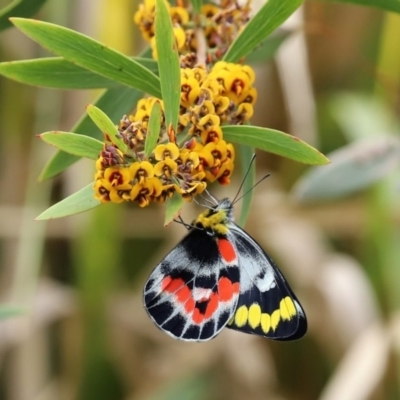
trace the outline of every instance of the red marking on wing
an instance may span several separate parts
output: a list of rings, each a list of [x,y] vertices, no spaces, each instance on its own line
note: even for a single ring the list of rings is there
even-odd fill
[[[234,295],[239,293],[239,284],[238,282],[234,283],[228,278],[227,277],[223,277],[219,279],[218,286],[218,290],[220,301],[229,301],[232,299]]]
[[[177,301],[178,302],[184,305],[185,311],[189,313],[192,313],[195,307],[195,301],[193,300],[191,290],[185,285],[180,289],[176,292],[175,297]]]
[[[194,323],[199,324],[203,323],[205,319],[206,320],[210,319],[217,310],[218,309],[219,301],[218,295],[217,293],[213,293],[208,301],[208,303],[204,313],[203,313],[197,308],[195,308],[192,315],[192,319]]]
[[[191,298],[185,303],[184,307],[186,312],[191,313],[193,313],[195,309],[195,301]]]
[[[174,279],[169,276],[168,276],[163,279],[161,286],[162,290],[167,292],[171,294],[175,294],[179,289],[187,285],[185,283],[182,278],[181,280],[180,278]]]
[[[212,316],[216,311],[218,309],[219,301],[218,295],[215,293],[214,292],[211,296],[204,315],[205,319],[208,319],[212,317]]]
[[[228,301],[232,299],[234,295],[239,292],[239,283],[233,283],[226,277],[219,278],[218,287],[218,292],[212,293],[210,297],[203,300],[198,300],[198,304],[203,302],[207,303],[205,309],[200,310],[196,305],[196,302],[193,298],[193,294],[191,290],[187,285],[183,279],[166,276],[161,283],[162,292],[163,291],[174,296],[174,301],[183,306],[185,311],[191,315],[192,322],[198,325],[211,318],[217,312],[220,301]]]
[[[203,322],[204,318],[204,314],[201,313],[199,309],[195,308],[193,312],[192,319],[195,324],[201,324]]]
[[[175,294],[176,300],[179,302],[184,304],[185,303],[192,297],[190,289],[185,285],[186,286],[181,287]]]
[[[219,252],[224,260],[227,262],[232,262],[236,260],[237,256],[236,257],[236,252],[232,244],[229,240],[225,239],[218,239],[218,246]]]
[[[162,291],[163,291],[167,288],[170,283],[171,283],[172,279],[170,276],[166,276],[162,281],[161,286]]]
[[[175,301],[183,305],[186,312],[190,313],[194,311],[195,306],[195,302],[192,296],[191,290],[189,288],[186,284],[183,279],[178,278],[174,279],[168,276],[163,279],[161,286],[162,290],[170,294],[174,295]]]

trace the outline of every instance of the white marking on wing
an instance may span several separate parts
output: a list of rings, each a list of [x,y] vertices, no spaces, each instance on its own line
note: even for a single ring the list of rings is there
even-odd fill
[[[196,301],[204,301],[209,299],[212,293],[212,290],[210,289],[195,287],[194,289],[193,287],[192,293],[193,299]]]

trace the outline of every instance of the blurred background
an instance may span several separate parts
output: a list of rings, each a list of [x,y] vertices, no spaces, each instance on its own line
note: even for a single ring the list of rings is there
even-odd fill
[[[38,182],[38,176],[55,150],[34,136],[49,130],[69,131],[101,91],[63,91],[32,87],[0,78],[0,239],[0,400],[96,399],[153,400],[181,399],[356,400],[400,399],[400,211],[399,146],[400,15],[376,9],[327,1],[309,0],[275,35],[280,44],[272,59],[260,49],[249,60],[256,70],[259,97],[252,123],[292,133],[326,154],[333,163],[323,167],[309,167],[266,153],[257,153],[257,176],[273,175],[254,190],[254,201],[246,228],[278,264],[303,305],[309,321],[309,333],[298,342],[281,343],[226,330],[209,343],[195,344],[175,341],[155,327],[142,308],[141,292],[149,273],[184,235],[186,229],[175,223],[163,229],[163,206],[153,205],[147,209],[109,204],[80,215],[47,222],[33,220],[46,208],[92,182],[95,169],[93,163],[84,159],[52,181]],[[49,0],[34,17],[66,26],[93,37],[131,56],[144,48],[138,31],[131,20],[138,4],[129,0]],[[0,33],[0,61],[30,59],[49,55],[13,27]],[[210,187],[215,196],[234,196],[241,180],[239,169],[230,187]],[[195,204],[187,204],[182,215],[188,222],[200,211]],[[0,0],[0,8],[11,2]]]

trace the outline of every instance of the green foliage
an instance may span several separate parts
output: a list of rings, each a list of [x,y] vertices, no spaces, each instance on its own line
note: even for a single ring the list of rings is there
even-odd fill
[[[166,209],[165,213],[164,226],[168,225],[170,223],[176,218],[179,216],[181,208],[182,208],[184,201],[182,197],[176,193],[174,193],[172,197],[167,199],[166,204]]]
[[[259,45],[299,7],[303,2],[303,0],[269,0],[257,13],[249,22],[234,42],[224,57],[224,60],[228,62],[236,62],[250,53]]]
[[[88,105],[86,109],[89,116],[96,125],[109,141],[116,144],[121,151],[127,151],[127,146],[119,136],[119,133],[117,128],[106,114],[100,109],[93,105]]]
[[[251,147],[244,145],[238,145],[240,157],[242,174],[243,178],[242,194],[237,194],[240,196],[246,194],[242,200],[241,211],[238,220],[238,225],[244,227],[251,209],[251,205],[254,193],[252,189],[255,184],[256,173],[255,166],[255,161],[251,162],[253,158],[255,153],[255,149]]]
[[[161,109],[160,105],[157,101],[153,106],[151,112],[149,120],[148,131],[148,135],[145,143],[145,147],[144,151],[146,157],[150,157],[157,143],[160,131],[161,117]]]
[[[316,149],[295,137],[276,130],[265,128],[246,125],[242,126],[233,125],[231,126],[223,126],[222,129],[226,140],[241,144],[255,147],[259,149],[273,153],[302,163],[314,165],[323,165],[329,163],[328,159]]]
[[[197,14],[199,14],[201,10],[202,4],[203,6],[203,1],[201,0],[192,0],[192,4],[194,9]]]
[[[12,27],[12,23],[10,21],[10,17],[29,17],[35,14],[47,0],[14,0],[7,6],[0,10],[0,31]]]
[[[52,132],[47,132],[43,133],[39,136],[43,141],[56,147],[61,150],[79,157],[84,157],[95,160],[97,159],[99,154],[103,147],[103,143],[95,139],[85,135],[79,135],[74,133],[66,132],[61,132],[56,131]]]
[[[74,253],[72,279],[77,278],[79,291],[73,285],[73,296],[81,296],[81,302],[72,306],[80,314],[56,314],[60,303],[47,301],[46,309],[37,309],[37,316],[62,315],[49,327],[43,324],[44,338],[50,337],[51,361],[61,356],[63,365],[46,364],[46,356],[39,360],[49,378],[43,389],[56,391],[51,378],[56,376],[69,384],[65,391],[83,399],[99,399],[141,397],[149,400],[222,398],[243,397],[253,398],[288,397],[309,399],[327,397],[339,399],[344,392],[397,399],[400,392],[399,355],[396,346],[399,335],[397,311],[400,305],[399,277],[399,152],[398,127],[395,116],[386,113],[397,106],[387,101],[376,104],[376,96],[354,96],[347,93],[334,96],[328,107],[335,127],[327,132],[319,126],[318,138],[324,147],[324,135],[338,138],[341,148],[327,154],[331,161],[307,144],[276,130],[249,126],[224,126],[224,139],[235,142],[237,171],[245,173],[256,148],[312,166],[297,180],[299,172],[292,162],[279,161],[278,182],[287,187],[297,178],[293,192],[298,202],[319,202],[317,207],[292,206],[287,195],[266,183],[265,206],[253,210],[256,218],[264,212],[274,217],[248,227],[265,234],[266,248],[284,269],[294,263],[291,279],[300,300],[310,304],[317,298],[323,300],[314,317],[313,334],[298,343],[270,344],[275,356],[273,362],[259,350],[257,341],[243,341],[244,349],[235,349],[235,332],[224,332],[215,342],[202,345],[178,343],[156,331],[148,332],[139,296],[131,290],[142,285],[148,262],[154,263],[158,255],[147,236],[156,232],[140,228],[154,209],[124,214],[124,208],[116,206],[99,207],[88,214]],[[40,179],[48,179],[64,171],[81,157],[97,158],[104,132],[115,134],[115,126],[123,115],[129,113],[146,90],[122,83],[119,72],[100,73],[57,52],[61,57],[0,63],[0,74],[25,84],[66,89],[106,88],[91,108],[92,119],[87,113],[69,132],[45,132],[38,137],[59,149],[42,172]],[[270,36],[276,20],[259,19],[259,29],[253,29],[253,38],[242,37],[229,57],[234,59],[247,52],[246,63],[260,63],[272,58],[290,33],[279,31]],[[364,74],[371,83],[375,76],[383,94],[395,96],[399,78],[398,67],[392,62],[397,53],[396,34],[391,33],[392,48],[385,46],[391,62],[387,69],[378,68],[371,59],[345,82],[357,87],[357,79]],[[67,216],[97,207],[101,203],[93,198],[93,182],[45,211],[36,219],[43,220]],[[332,98],[325,88],[336,92],[344,83],[341,74],[329,81],[330,74],[310,65],[310,75],[319,77],[315,98],[318,112],[321,107],[321,98]],[[134,57],[136,62],[160,78],[157,84],[173,121],[174,93],[168,101],[162,83],[168,83],[170,71],[153,60]],[[340,3],[358,4],[400,13],[399,0],[335,0]],[[150,155],[159,131],[159,107],[155,106],[150,117],[145,152]],[[13,1],[10,16],[29,16],[45,1]],[[261,184],[256,191],[251,191],[235,206],[241,209],[237,222],[243,226],[250,211],[253,194],[264,190]],[[167,200],[165,223],[169,223],[178,215],[184,201],[180,196]],[[0,307],[0,321],[19,315],[29,310],[3,303]],[[127,281],[117,286],[121,265],[133,275],[127,295]],[[251,167],[241,192],[245,193],[255,184],[255,162]],[[369,26],[366,32],[358,31],[363,37],[363,46],[372,46],[364,39],[384,33]],[[25,226],[20,231],[38,249],[38,236]],[[291,2],[270,0],[268,4],[283,21],[285,13],[279,14],[279,7]],[[102,69],[108,69],[108,55],[101,51],[97,61]],[[13,349],[6,361],[16,353],[19,361],[24,348],[10,342]],[[327,43],[338,26],[330,27],[319,38]],[[126,258],[121,260],[121,248],[127,235],[137,245],[125,244]],[[47,227],[45,223],[37,223],[29,213],[38,209],[27,206],[27,219],[37,226]],[[10,25],[3,9],[0,13],[0,29]],[[376,12],[373,17],[384,25],[389,15]],[[358,47],[357,56],[348,60],[357,64],[365,49]],[[50,265],[41,276],[55,267],[37,257],[38,265]],[[67,44],[80,49],[79,35]],[[345,17],[347,9],[343,4],[338,13],[334,18]],[[150,248],[152,260],[142,258],[140,253]],[[30,264],[25,261],[23,280],[32,279],[26,272]],[[326,323],[337,328],[334,335],[324,328]],[[212,380],[201,377],[206,370],[212,371]],[[340,262],[341,255],[337,248],[346,250],[345,262]],[[9,374],[6,363],[0,385]],[[270,199],[280,204],[269,210]],[[17,104],[19,115],[26,115],[26,111]],[[357,313],[355,325],[347,317]],[[290,236],[291,229],[306,235]],[[266,161],[274,169],[275,157]],[[24,362],[37,362],[30,354]],[[81,381],[81,390],[76,390],[76,379]],[[202,2],[198,0],[193,3],[198,11]],[[18,5],[25,7],[28,13],[22,14]],[[303,369],[304,359],[313,360]],[[34,182],[33,192],[42,191]],[[3,97],[3,102],[14,104],[12,100]],[[12,364],[12,372],[17,371],[18,364]],[[357,190],[358,196],[346,202]],[[376,54],[385,52],[383,44]],[[343,364],[336,358],[339,350]],[[348,43],[348,35],[339,44]],[[0,398],[7,389],[0,388]],[[334,55],[343,62],[341,53]],[[309,231],[299,229],[303,224]],[[328,7],[320,2],[317,7]],[[360,373],[347,374],[349,370]]]
[[[400,2],[397,0],[328,0],[331,1],[343,3],[350,3],[360,5],[377,8],[386,11],[390,11],[400,13]]]
[[[13,24],[25,34],[43,46],[43,47],[73,63],[120,83],[146,92],[156,97],[161,97],[160,86],[160,82],[157,76],[151,71],[132,59],[76,31],[53,24],[40,21],[17,18],[11,18]]]
[[[119,82],[107,78],[59,57],[47,58],[8,62],[0,63],[0,74],[6,77],[26,84],[52,88],[69,89],[86,89],[109,88],[115,88],[120,86]],[[137,57],[132,59],[154,73],[158,72],[157,63],[153,60]]]
[[[256,47],[253,50],[246,58],[246,62],[252,64],[256,64],[263,63],[272,59],[275,55],[281,45],[291,34],[291,32],[287,30],[281,30],[274,32],[274,34],[266,38]]]
[[[180,68],[178,50],[176,47],[172,24],[166,4],[164,0],[156,0],[156,13],[157,17],[155,21],[155,33],[159,63],[159,69],[161,85],[162,98],[164,102],[165,121],[167,127],[171,126],[176,132],[178,120],[180,104]]]
[[[158,63],[144,58],[130,58],[78,32],[50,23],[17,18],[13,18],[14,25],[29,37],[60,57],[37,60],[29,60],[0,64],[0,73],[19,81],[48,87],[71,88],[86,88],[103,87],[109,89],[95,104],[88,106],[87,113],[99,130],[94,127],[86,116],[71,130],[75,133],[45,133],[40,137],[61,150],[49,161],[39,179],[47,179],[63,171],[81,156],[92,158],[101,150],[97,138],[101,138],[101,133],[124,151],[127,147],[120,138],[114,121],[123,116],[142,95],[141,91],[162,99],[164,107],[166,126],[176,130],[180,103],[180,78],[179,59],[170,18],[164,1],[158,0],[156,6],[155,30],[158,58]],[[224,57],[225,61],[236,61],[253,52],[253,60],[271,58],[289,33],[283,32],[272,38],[267,37],[301,5],[302,0],[269,0],[244,28]],[[243,147],[243,160],[249,160],[249,147],[261,149],[307,164],[322,165],[328,163],[328,159],[315,149],[295,137],[272,129],[250,126],[222,126],[225,139],[248,147]],[[69,197],[40,215],[40,219],[59,217],[92,208],[99,204],[89,199],[90,185],[75,195]],[[150,121],[151,128],[145,144],[145,151],[148,156],[154,148],[159,132],[155,125],[159,125],[160,115],[156,109]],[[166,203],[166,225],[178,215],[183,202],[175,196]],[[243,225],[250,206],[251,196],[247,195],[240,220]],[[247,179],[245,190],[254,183],[254,179]],[[254,178],[253,166],[250,175]]]
[[[123,114],[128,112],[131,110],[132,104],[136,103],[142,96],[142,92],[136,90],[128,87],[120,86],[114,89],[110,89],[100,96],[94,104],[105,113],[106,113],[109,118],[115,121],[119,120]],[[45,180],[53,177],[62,172],[77,161],[79,160],[79,157],[73,155],[59,150],[50,160],[43,170],[39,178],[41,180]],[[101,132],[93,123],[90,117],[86,113],[72,129],[73,132],[96,138],[103,139]]]
[[[63,217],[76,214],[82,212],[89,210],[101,204],[98,200],[94,198],[93,193],[93,183],[90,183],[89,185],[52,206],[39,215],[36,219],[39,220],[44,220]]]

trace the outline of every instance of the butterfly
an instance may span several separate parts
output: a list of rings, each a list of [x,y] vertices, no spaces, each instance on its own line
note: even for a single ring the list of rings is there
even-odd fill
[[[224,327],[250,334],[258,335],[271,339],[283,341],[299,339],[307,332],[307,320],[302,307],[277,266],[250,235],[233,222],[233,203],[227,198],[218,201],[212,196],[214,204],[198,216],[189,227],[189,232],[183,239],[154,269],[144,287],[144,306],[150,317],[159,328],[174,338],[186,341],[207,341],[217,336]]]

